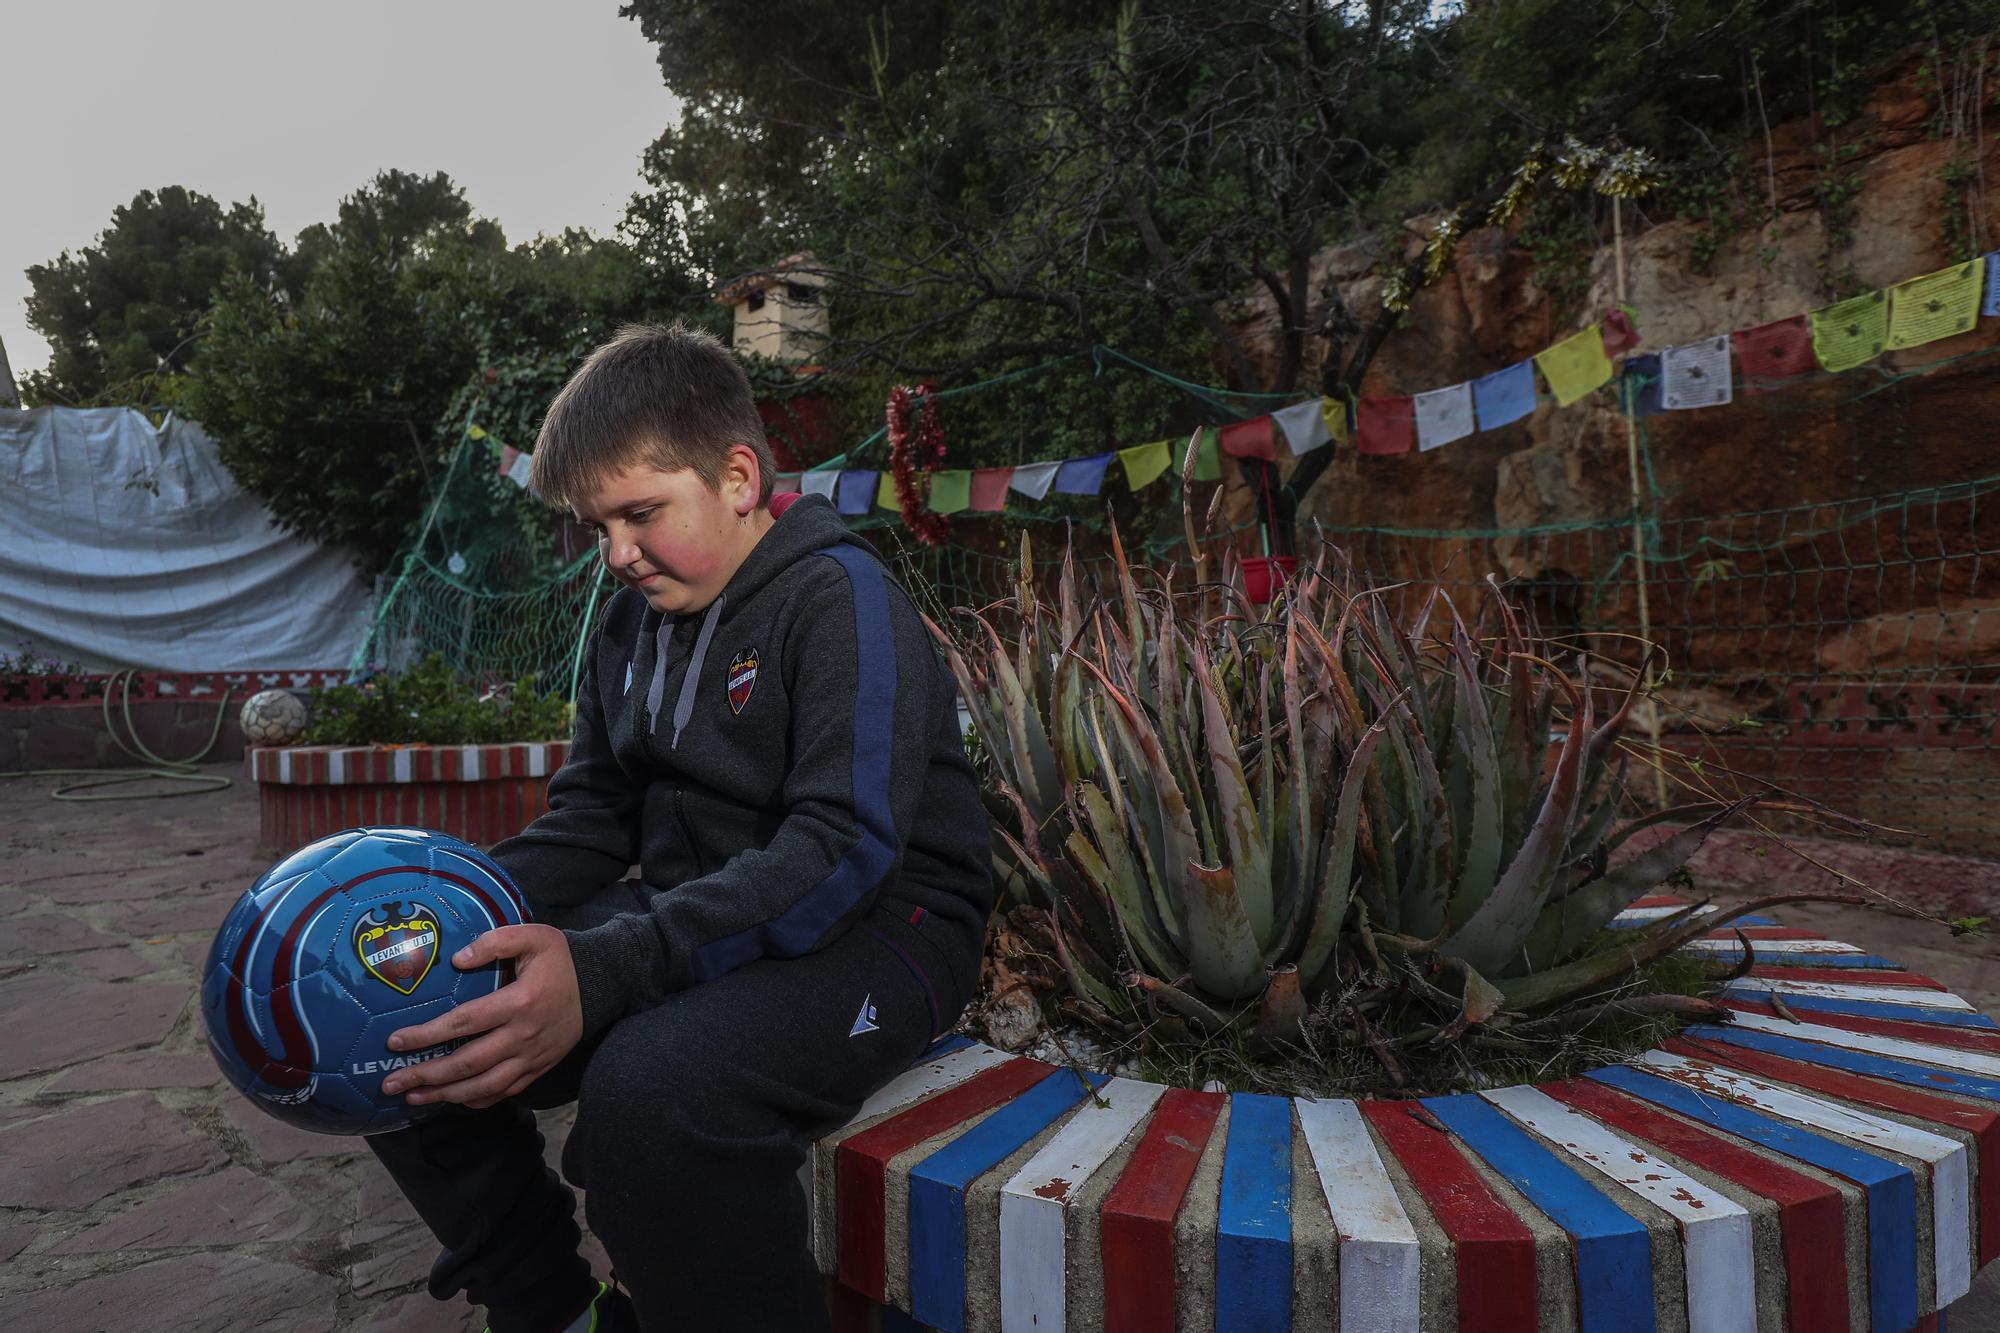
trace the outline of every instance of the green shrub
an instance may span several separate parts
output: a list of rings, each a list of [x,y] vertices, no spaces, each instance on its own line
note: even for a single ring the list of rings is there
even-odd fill
[[[311,719],[305,739],[308,744],[362,745],[373,744],[462,744],[543,741],[567,738],[571,729],[569,705],[560,695],[537,692],[533,677],[487,688],[457,673],[435,652],[402,672],[377,674],[361,682],[333,686],[311,691]]]

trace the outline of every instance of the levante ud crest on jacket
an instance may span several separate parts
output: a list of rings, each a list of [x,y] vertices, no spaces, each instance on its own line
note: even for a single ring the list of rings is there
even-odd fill
[[[759,657],[756,647],[749,647],[737,653],[729,665],[727,680],[728,697],[733,713],[740,714],[750,697],[757,677]]]

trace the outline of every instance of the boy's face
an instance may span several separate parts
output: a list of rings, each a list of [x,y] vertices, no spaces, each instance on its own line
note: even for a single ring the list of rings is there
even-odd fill
[[[574,505],[576,517],[597,531],[600,555],[609,571],[623,584],[638,589],[652,608],[665,614],[686,615],[702,611],[710,605],[773,521],[769,512],[758,504],[759,478],[755,453],[741,445],[732,448],[719,488],[712,491],[692,469],[666,471],[644,465],[627,468]]]

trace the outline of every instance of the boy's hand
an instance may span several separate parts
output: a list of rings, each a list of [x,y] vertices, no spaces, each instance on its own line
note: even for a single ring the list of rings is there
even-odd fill
[[[409,1104],[449,1101],[480,1109],[519,1093],[564,1057],[582,1037],[582,1017],[577,980],[565,935],[547,924],[502,926],[481,935],[451,958],[454,965],[465,971],[504,958],[515,959],[516,979],[496,992],[461,1005],[430,1022],[396,1031],[389,1037],[390,1050],[414,1051],[483,1033],[450,1054],[398,1070],[383,1081],[383,1092],[394,1095],[407,1092]]]

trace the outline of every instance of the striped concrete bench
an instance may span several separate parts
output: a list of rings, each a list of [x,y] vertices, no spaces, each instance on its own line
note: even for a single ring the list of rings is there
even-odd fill
[[[1352,1101],[1201,1092],[1078,1073],[950,1037],[818,1144],[807,1167],[817,1260],[830,1279],[839,1331],[1309,1329],[1724,1333],[1930,1330],[2000,1248],[2000,1172],[1981,1173],[2000,1144],[2000,1027],[1938,984],[1854,947],[1761,920],[1749,924],[1757,965],[1724,994],[1734,1022],[1696,1025],[1637,1059],[1575,1079],[1415,1101]],[[1685,900],[1644,898],[1619,921],[1632,926],[1676,910]],[[1741,949],[1730,931],[1691,946],[1726,959]]]
[[[342,830],[361,826],[404,825],[439,830],[482,846],[512,835],[547,809],[546,782],[567,757],[568,740],[546,742],[457,745],[252,747],[246,754],[246,773],[260,791],[260,846],[280,854]]]

